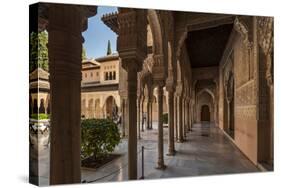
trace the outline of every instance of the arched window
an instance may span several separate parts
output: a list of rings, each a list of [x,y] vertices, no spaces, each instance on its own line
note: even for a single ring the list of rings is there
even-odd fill
[[[105,75],[105,80],[106,80],[110,79],[108,77],[108,72],[106,72]]]
[[[113,75],[113,80],[116,80],[116,72],[114,70]]]
[[[110,72],[109,75],[109,80],[112,80],[112,72]]]

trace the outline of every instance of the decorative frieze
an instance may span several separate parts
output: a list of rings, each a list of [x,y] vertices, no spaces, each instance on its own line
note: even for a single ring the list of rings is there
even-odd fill
[[[253,119],[252,120],[256,118],[256,105],[250,105],[246,106],[236,106],[235,109],[235,118],[238,120],[246,121],[249,120]]]

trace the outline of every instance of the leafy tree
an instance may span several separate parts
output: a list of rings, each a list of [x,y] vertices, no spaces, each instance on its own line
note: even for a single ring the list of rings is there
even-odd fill
[[[48,71],[49,67],[48,66],[49,61],[48,58],[48,50],[47,46],[48,40],[48,33],[45,31],[37,33],[36,32],[32,32],[30,36],[30,71],[32,71],[37,68],[39,67],[45,70],[46,71]]]
[[[89,157],[93,157],[96,161],[97,160],[104,158],[108,153],[113,151],[115,147],[119,144],[121,140],[119,131],[117,125],[112,121],[108,119],[84,119],[81,123],[81,138],[82,136],[81,145],[81,158],[84,159]]]

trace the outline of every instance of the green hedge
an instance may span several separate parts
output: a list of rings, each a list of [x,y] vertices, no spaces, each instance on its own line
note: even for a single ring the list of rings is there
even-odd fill
[[[32,114],[31,117],[33,119],[41,120],[45,119],[49,119],[50,115],[48,114],[41,113],[39,114]]]
[[[164,113],[162,116],[162,119],[164,124],[168,124],[168,113]]]
[[[94,159],[100,159],[104,157],[110,152],[114,151],[114,148],[119,144],[121,140],[119,131],[117,125],[112,121],[108,119],[85,119],[81,121],[81,158],[84,159],[90,157],[94,157]]]

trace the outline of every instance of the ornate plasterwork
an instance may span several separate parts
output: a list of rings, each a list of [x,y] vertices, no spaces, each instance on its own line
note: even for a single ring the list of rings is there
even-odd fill
[[[259,39],[258,41],[266,57],[266,77],[268,85],[271,86],[273,83],[273,62],[272,58],[273,46],[273,39],[274,41],[273,32],[273,18],[271,17],[258,17],[257,21],[258,27],[258,31]]]
[[[253,43],[254,42],[250,41],[249,36],[249,29],[247,25],[241,20],[237,17],[236,17],[234,21],[234,29],[239,33],[240,33],[243,39],[243,43],[247,46],[248,49],[251,49],[253,45]]]
[[[122,65],[126,70],[128,66],[133,66],[137,71],[141,71],[143,61],[147,55],[147,47],[146,42],[147,32],[146,27],[147,25],[146,10],[141,9],[139,10],[128,10],[120,12],[117,17],[119,26],[119,34],[117,42],[117,47],[119,55],[122,59]]]
[[[176,55],[177,59],[180,59],[181,51],[181,49],[186,38],[187,38],[188,30],[186,26],[183,30],[177,32],[179,33],[176,35],[180,37],[177,39],[177,44]]]

